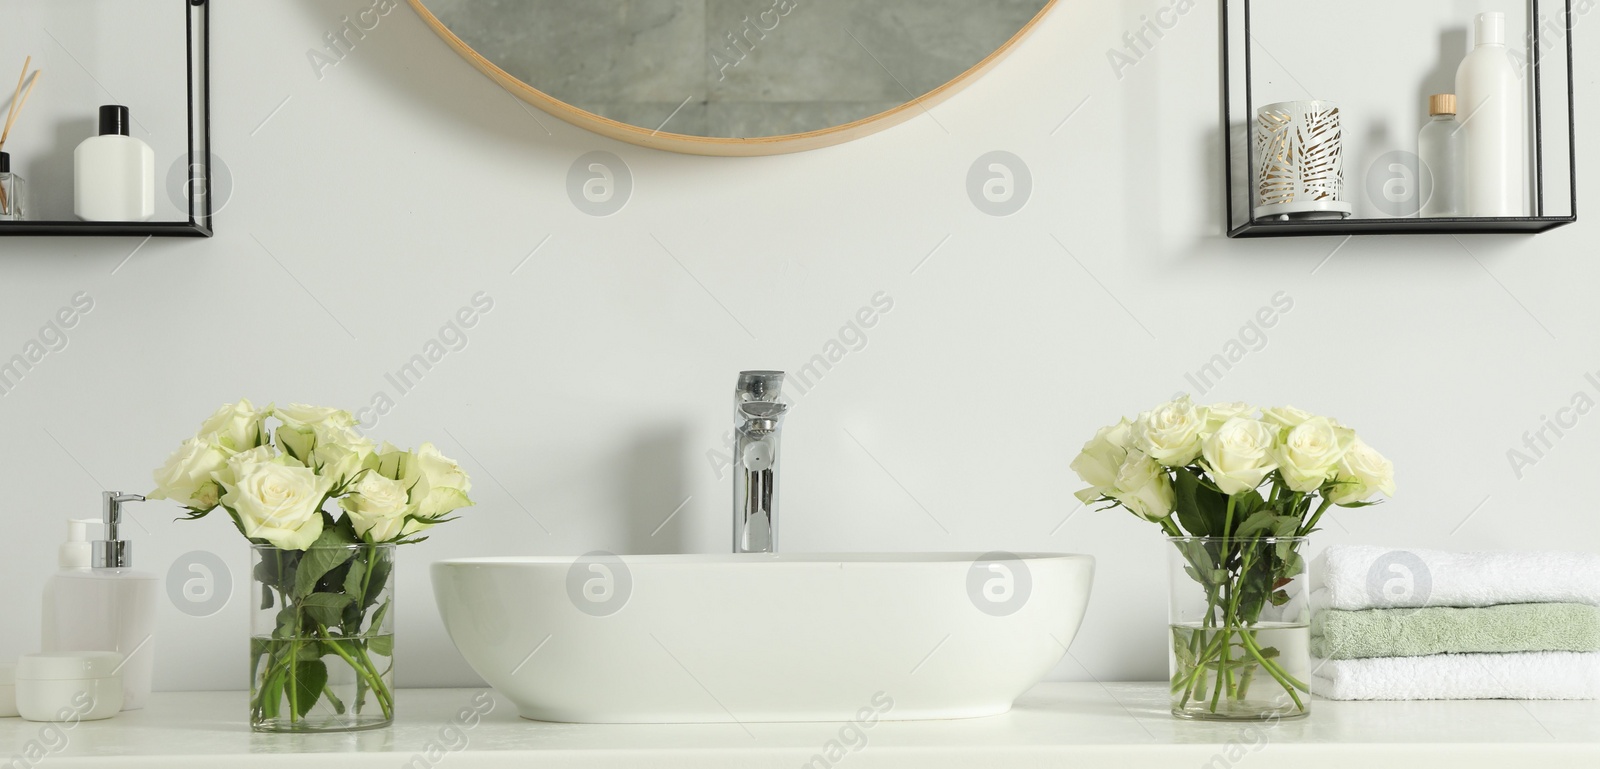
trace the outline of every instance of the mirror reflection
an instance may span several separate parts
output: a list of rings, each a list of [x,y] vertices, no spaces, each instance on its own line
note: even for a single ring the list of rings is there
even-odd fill
[[[834,127],[891,110],[939,88],[994,53],[1038,15],[1050,0],[527,0],[423,0],[442,24],[497,67],[532,87],[580,109],[652,131],[710,137],[747,138],[795,134]]]

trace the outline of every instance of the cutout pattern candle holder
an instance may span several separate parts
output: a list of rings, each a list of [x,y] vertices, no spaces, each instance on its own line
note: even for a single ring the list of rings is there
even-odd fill
[[[1258,110],[1254,138],[1255,145],[1257,202],[1254,210],[1255,218],[1344,218],[1352,213],[1351,204],[1343,200],[1344,190],[1342,139],[1340,111],[1335,103],[1323,99],[1272,103]]]

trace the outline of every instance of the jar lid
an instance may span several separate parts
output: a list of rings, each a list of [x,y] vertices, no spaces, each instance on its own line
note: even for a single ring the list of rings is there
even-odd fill
[[[16,666],[14,663],[0,663],[0,686],[9,686],[14,685]]]
[[[119,674],[123,656],[115,652],[91,651],[87,652],[65,652],[32,654],[21,657],[16,666],[15,675],[16,680],[86,680],[110,678]]]
[[[1429,104],[1430,116],[1449,115],[1456,115],[1456,98],[1455,94],[1445,93],[1443,94],[1434,94],[1429,96]]]

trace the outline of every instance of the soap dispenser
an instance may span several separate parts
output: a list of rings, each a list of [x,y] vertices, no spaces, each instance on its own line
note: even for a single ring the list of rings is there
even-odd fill
[[[117,492],[102,493],[102,520],[105,539],[86,542],[89,521],[69,521],[69,540],[62,545],[59,558],[61,569],[47,584],[44,599],[41,647],[43,652],[113,651],[124,659],[120,670],[124,691],[123,710],[142,709],[149,695],[153,671],[155,621],[159,598],[159,576],[132,569],[132,543],[122,537],[123,503],[144,500],[142,496]]]

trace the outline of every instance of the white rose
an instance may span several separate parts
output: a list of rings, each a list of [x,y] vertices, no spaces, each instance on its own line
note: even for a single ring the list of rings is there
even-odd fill
[[[267,411],[257,410],[247,398],[236,403],[223,405],[210,417],[203,422],[198,435],[230,453],[244,451],[258,446],[266,441],[264,423]]]
[[[383,477],[375,472],[367,472],[353,485],[351,494],[340,499],[340,504],[347,512],[356,533],[375,543],[393,539],[402,533],[406,523],[406,514],[410,506],[406,486],[401,482]]]
[[[1311,417],[1288,431],[1276,452],[1279,472],[1288,488],[1300,492],[1314,492],[1336,471],[1338,463],[1344,458],[1354,434],[1346,428],[1342,428],[1326,417]]]
[[[274,415],[286,424],[298,429],[304,429],[323,424],[352,425],[356,422],[348,412],[335,408],[314,406],[306,404],[293,403],[283,406],[279,406],[274,409]]]
[[[255,539],[263,539],[282,549],[305,550],[319,537],[324,526],[320,506],[330,487],[329,481],[308,468],[275,461],[263,462],[241,463],[233,468],[236,478],[222,497],[221,502],[235,513],[246,535]]]
[[[212,477],[225,488],[235,483],[241,469],[251,465],[274,462],[280,456],[270,443],[237,453],[230,457],[223,467],[214,472]],[[292,458],[285,458],[292,462]]]
[[[1206,423],[1203,432],[1207,436],[1213,433],[1229,420],[1236,417],[1253,417],[1257,409],[1252,405],[1240,402],[1211,404],[1202,408]]]
[[[1163,465],[1174,467],[1186,466],[1199,456],[1205,417],[1194,405],[1187,394],[1138,416],[1132,429],[1133,445]]]
[[[1225,423],[1205,441],[1201,465],[1222,493],[1232,495],[1257,488],[1267,476],[1277,468],[1273,461],[1276,433],[1272,426],[1258,420],[1236,417]]]
[[[423,493],[419,496],[413,489],[413,499],[418,502],[418,516],[425,519],[437,518],[459,508],[474,504],[466,494],[471,488],[470,478],[455,461],[445,456],[431,443],[422,443],[414,454],[416,468],[426,482],[417,486]]]
[[[365,466],[390,479],[404,479],[409,475],[415,475],[414,459],[410,453],[402,450],[385,441],[366,462]]]
[[[348,411],[302,404],[291,404],[274,409],[274,415],[283,423],[277,430],[278,441],[286,451],[303,460],[311,455],[316,447],[335,445],[356,451],[364,459],[374,451],[373,443],[358,432],[356,419]]]
[[[1291,428],[1296,427],[1314,417],[1309,413],[1291,406],[1283,406],[1264,409],[1262,413],[1263,421],[1281,428]]]
[[[1120,469],[1116,479],[1116,486],[1108,493],[1111,497],[1135,514],[1150,521],[1159,521],[1171,514],[1174,508],[1174,491],[1166,469],[1143,452],[1136,450],[1129,453],[1126,461]]]
[[[1394,470],[1392,462],[1373,449],[1358,437],[1354,437],[1339,465],[1335,478],[1336,485],[1329,490],[1328,498],[1336,505],[1345,505],[1365,501],[1378,491],[1388,496],[1393,496],[1395,489]]]
[[[1100,429],[1093,438],[1084,444],[1081,451],[1068,466],[1090,487],[1077,492],[1075,496],[1086,505],[1104,495],[1115,486],[1116,478],[1127,455],[1127,450],[1131,437],[1131,425],[1125,418],[1117,423]]]
[[[192,508],[208,510],[216,506],[220,492],[213,475],[225,467],[228,457],[221,449],[209,442],[196,437],[187,440],[168,458],[165,464],[154,472],[155,490],[146,495],[150,499],[170,499]]]
[[[335,444],[317,445],[311,454],[311,465],[317,472],[330,480],[336,489],[344,486],[362,470],[365,459],[361,453],[349,447]]]

